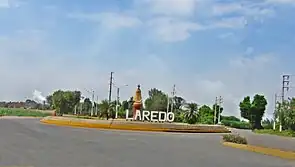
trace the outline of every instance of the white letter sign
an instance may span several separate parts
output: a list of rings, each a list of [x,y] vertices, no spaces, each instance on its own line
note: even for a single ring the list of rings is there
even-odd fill
[[[141,112],[140,110],[137,110],[135,115],[134,117],[135,120],[146,121],[144,120],[151,121],[168,122],[173,122],[175,118],[175,117],[174,113],[170,112],[167,113],[162,111],[147,111],[145,110]],[[126,120],[132,120],[133,118],[129,118],[129,112],[130,111],[126,110]]]

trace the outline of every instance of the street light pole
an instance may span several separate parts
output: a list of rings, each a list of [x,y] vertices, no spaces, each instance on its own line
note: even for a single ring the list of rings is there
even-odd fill
[[[120,94],[120,87],[123,87],[121,86],[119,87],[115,85],[112,85],[117,88],[117,97],[116,102],[116,106],[115,110],[116,109],[115,116],[116,120],[118,117],[118,110],[119,106]],[[122,86],[129,86],[126,84],[124,85]]]

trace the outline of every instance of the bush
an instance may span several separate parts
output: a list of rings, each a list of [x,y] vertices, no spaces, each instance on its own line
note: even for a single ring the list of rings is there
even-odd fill
[[[262,124],[263,128],[266,129],[273,129],[273,125],[271,124]]]
[[[249,123],[247,122],[233,121],[226,120],[222,120],[221,123],[226,126],[233,127],[231,128],[244,129],[250,129],[251,127]]]
[[[234,116],[221,116],[221,120],[232,121],[236,121],[240,122],[240,119]]]
[[[240,135],[236,134],[225,134],[227,135],[223,135],[223,141],[228,142],[230,142],[240,144],[247,144],[247,141],[245,137],[241,137]]]

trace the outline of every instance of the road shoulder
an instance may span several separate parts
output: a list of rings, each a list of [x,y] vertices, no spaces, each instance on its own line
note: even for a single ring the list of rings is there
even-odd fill
[[[295,152],[289,151],[285,151],[277,149],[271,148],[262,147],[258,146],[250,145],[239,144],[227,142],[223,142],[223,145],[239,149],[250,151],[263,154],[268,155],[279,157],[284,159],[295,160]]]

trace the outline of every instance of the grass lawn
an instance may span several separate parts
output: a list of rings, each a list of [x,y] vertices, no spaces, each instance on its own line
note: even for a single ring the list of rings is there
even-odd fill
[[[27,117],[25,116],[30,117],[43,117],[52,115],[52,114],[48,112],[44,112],[36,110],[27,109],[15,108],[0,108],[0,116],[22,116]]]
[[[260,130],[254,130],[255,133],[264,134],[268,134],[281,136],[290,137],[295,137],[295,131],[287,131],[287,130],[280,132],[276,130],[268,129],[264,129]]]

